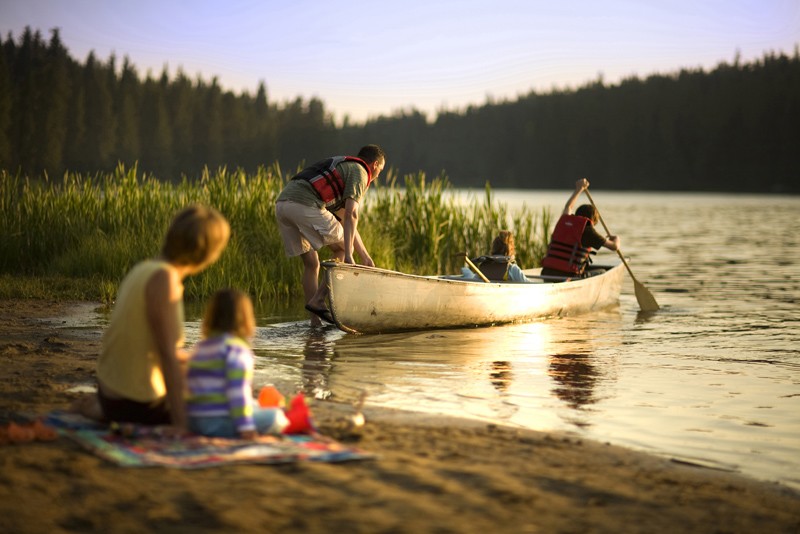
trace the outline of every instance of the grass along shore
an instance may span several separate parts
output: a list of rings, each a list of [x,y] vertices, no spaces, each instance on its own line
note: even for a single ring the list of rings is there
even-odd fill
[[[274,202],[290,174],[283,174],[276,164],[251,173],[221,169],[213,174],[207,170],[197,179],[175,183],[163,182],[120,164],[113,173],[91,175],[66,174],[60,179],[34,180],[0,171],[0,289],[0,298],[30,298],[113,301],[119,281],[137,261],[157,254],[168,223],[176,212],[194,201],[214,206],[230,220],[232,231],[231,241],[219,261],[201,274],[186,280],[186,299],[203,300],[220,287],[238,287],[258,300],[287,298],[301,294],[301,261],[286,258],[275,222]],[[551,218],[548,210],[534,213],[526,208],[514,213],[495,201],[488,183],[483,197],[460,198],[444,175],[429,181],[423,173],[405,176],[401,187],[395,174],[388,172],[387,180],[373,185],[364,200],[359,230],[377,266],[416,274],[457,273],[464,261],[455,254],[463,250],[472,255],[487,253],[497,230],[506,228],[515,232],[518,263],[524,267],[535,267],[543,257],[549,236]]]

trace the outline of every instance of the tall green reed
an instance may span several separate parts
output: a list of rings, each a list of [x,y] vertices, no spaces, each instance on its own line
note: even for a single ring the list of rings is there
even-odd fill
[[[48,178],[36,181],[0,171],[0,275],[78,279],[96,289],[84,298],[110,301],[122,276],[138,261],[158,254],[165,230],[174,214],[194,201],[214,206],[230,220],[232,231],[230,243],[218,262],[199,275],[185,280],[187,298],[204,299],[219,287],[237,287],[253,295],[256,300],[286,298],[301,294],[302,262],[286,257],[275,222],[274,203],[286,180],[276,164],[251,173],[223,168],[213,173],[206,169],[196,181],[185,178],[177,184],[165,183],[120,164],[112,173],[90,176],[67,173],[59,181]],[[494,203],[488,183],[484,198],[460,198],[443,175],[428,181],[424,174],[406,176],[401,188],[395,174],[390,173],[387,185],[373,188],[364,200],[359,230],[377,266],[421,274],[457,272],[464,260],[456,254],[465,251],[472,255],[486,253],[497,230],[507,228],[516,233],[518,263],[525,267],[538,264],[548,240],[549,213],[534,214],[525,208],[511,215],[505,206]],[[54,286],[54,293],[64,293]]]
[[[549,238],[550,210],[535,213],[525,206],[511,215],[506,205],[494,202],[490,185],[486,184],[484,197],[471,196],[466,198],[458,195],[444,175],[428,181],[424,173],[404,177],[404,187],[397,186],[397,176],[389,175],[387,187],[377,189],[368,200],[364,221],[359,229],[376,263],[389,268],[411,273],[456,273],[465,262],[459,253],[465,252],[471,256],[489,253],[492,241],[499,230],[508,229],[515,234],[517,262],[524,267],[538,266],[545,252]]]

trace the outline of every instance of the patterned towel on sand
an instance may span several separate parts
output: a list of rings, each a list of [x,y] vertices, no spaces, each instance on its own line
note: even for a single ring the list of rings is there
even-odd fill
[[[321,436],[298,435],[262,436],[254,440],[246,440],[192,436],[171,438],[160,435],[158,427],[147,427],[128,425],[111,429],[93,422],[79,415],[65,412],[51,412],[45,419],[45,423],[58,429],[60,434],[71,439],[102,458],[124,467],[168,467],[184,469],[194,469],[236,464],[273,464],[303,461],[338,462],[375,458],[374,455]]]

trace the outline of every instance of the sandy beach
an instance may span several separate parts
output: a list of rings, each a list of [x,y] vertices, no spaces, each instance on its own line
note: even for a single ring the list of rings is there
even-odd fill
[[[67,532],[298,532],[398,533],[659,532],[800,533],[800,492],[781,485],[684,464],[606,444],[555,434],[538,433],[449,419],[428,419],[370,409],[367,399],[365,427],[355,435],[342,424],[346,409],[331,402],[313,402],[312,409],[322,433],[376,454],[375,459],[336,464],[299,463],[274,466],[230,466],[191,471],[157,468],[120,468],[90,454],[63,437],[53,442],[0,445],[0,531],[10,533]],[[92,381],[101,338],[41,319],[68,316],[70,307],[87,303],[0,300],[0,424],[26,414],[43,414],[54,408],[65,408],[78,394],[67,390]]]

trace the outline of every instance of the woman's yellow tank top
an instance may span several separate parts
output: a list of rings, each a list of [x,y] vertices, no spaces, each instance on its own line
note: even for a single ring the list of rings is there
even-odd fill
[[[147,283],[157,271],[173,269],[169,263],[157,260],[145,260],[134,267],[120,285],[110,323],[103,336],[102,348],[97,367],[97,375],[99,382],[124,398],[140,402],[151,402],[165,397],[166,389],[160,362],[146,314],[145,288]],[[181,297],[177,306],[178,320],[180,331],[178,346],[182,346],[184,317],[183,301]]]

